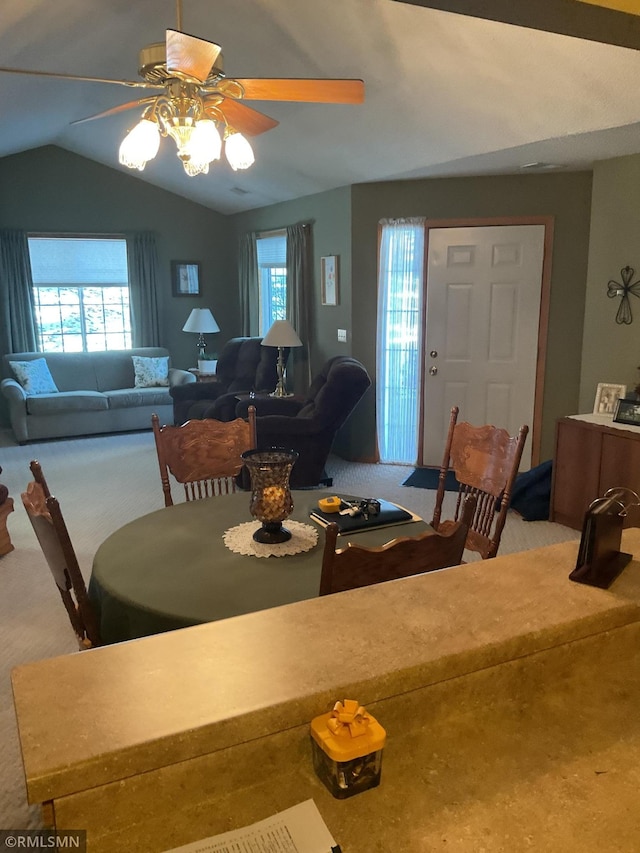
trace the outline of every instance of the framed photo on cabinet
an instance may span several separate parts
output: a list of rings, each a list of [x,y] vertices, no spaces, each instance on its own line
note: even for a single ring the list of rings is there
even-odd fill
[[[619,423],[637,426],[640,426],[640,401],[633,399],[626,399],[622,398],[617,400],[616,410],[613,419],[615,423]]]
[[[614,414],[616,410],[616,406],[619,398],[624,398],[626,393],[626,385],[606,383],[598,383],[594,405],[593,414]]]
[[[338,276],[338,256],[326,256],[321,258],[321,297],[322,305],[334,306],[338,305],[339,296],[338,289],[339,285]]]

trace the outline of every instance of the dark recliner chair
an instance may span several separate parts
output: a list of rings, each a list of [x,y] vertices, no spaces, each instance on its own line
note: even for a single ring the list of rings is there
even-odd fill
[[[273,391],[277,382],[277,347],[266,347],[261,345],[262,337],[237,337],[229,340],[224,346],[219,357],[214,382],[192,382],[170,389],[174,410],[174,424],[181,424],[190,419],[212,418],[223,421],[233,420],[236,416],[235,409],[238,402],[236,395],[263,392],[267,393]]]
[[[293,467],[290,482],[293,488],[311,487],[323,483],[331,485],[330,478],[326,477],[325,466],[335,436],[371,383],[370,378],[364,366],[354,358],[347,356],[335,356],[326,363],[318,376],[313,380],[304,402],[290,398],[258,398],[239,402],[235,411],[236,417],[247,417],[248,406],[252,403],[256,406],[256,420],[258,448],[277,446],[295,449],[300,455]]]

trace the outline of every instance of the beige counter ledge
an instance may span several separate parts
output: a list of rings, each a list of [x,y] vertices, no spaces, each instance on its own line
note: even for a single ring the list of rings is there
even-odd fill
[[[312,795],[347,853],[427,850],[453,814],[464,814],[469,827],[482,824],[497,799],[527,798],[527,785],[560,798],[556,771],[581,774],[589,743],[614,761],[620,738],[627,738],[628,753],[638,758],[638,672],[632,669],[640,631],[640,562],[634,560],[608,592],[568,582],[578,549],[575,541],[350,592],[19,667],[13,673],[14,694],[30,802],[54,801],[57,826],[89,829],[89,851],[157,851],[257,819]],[[338,698],[351,696],[368,705],[389,731],[381,787],[343,803],[333,800],[313,776],[308,749],[308,721]],[[575,783],[584,801],[606,789],[622,803],[627,784],[617,772],[598,784]],[[640,530],[624,531],[624,548],[640,556]],[[370,827],[367,844],[358,844],[367,824],[385,836],[387,847],[379,846]],[[473,768],[490,782],[484,792],[473,784]],[[394,825],[407,846],[394,847],[389,834]],[[420,796],[431,798],[434,812],[420,808]],[[604,714],[610,725],[601,731],[596,723]],[[512,831],[519,825],[514,806]]]

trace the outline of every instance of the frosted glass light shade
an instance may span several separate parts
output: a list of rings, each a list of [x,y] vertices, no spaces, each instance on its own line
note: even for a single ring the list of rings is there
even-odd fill
[[[237,170],[249,168],[255,161],[254,153],[250,144],[246,138],[241,134],[236,132],[230,132],[225,139],[225,154],[230,166],[233,170]]]
[[[209,162],[199,163],[192,158],[189,160],[183,162],[184,171],[191,177],[201,174],[207,174],[209,171]]]
[[[297,334],[289,322],[285,320],[277,320],[272,325],[265,336],[262,341],[262,346],[287,347],[296,347],[303,346],[302,342]]]
[[[222,142],[218,131],[215,122],[209,119],[204,119],[196,122],[186,149],[192,160],[199,164],[207,164],[220,158]]]
[[[142,171],[148,161],[154,158],[157,154],[160,142],[160,136],[157,124],[147,119],[142,119],[127,135],[121,143],[119,151],[119,161],[122,165]]]
[[[186,332],[201,333],[218,333],[220,329],[209,308],[193,308],[182,330]]]

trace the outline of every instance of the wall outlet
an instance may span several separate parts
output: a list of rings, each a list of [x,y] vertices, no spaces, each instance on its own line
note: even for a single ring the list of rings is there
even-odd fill
[[[337,332],[337,338],[338,342],[342,342],[346,343],[347,341],[347,330],[343,329],[338,329]]]

